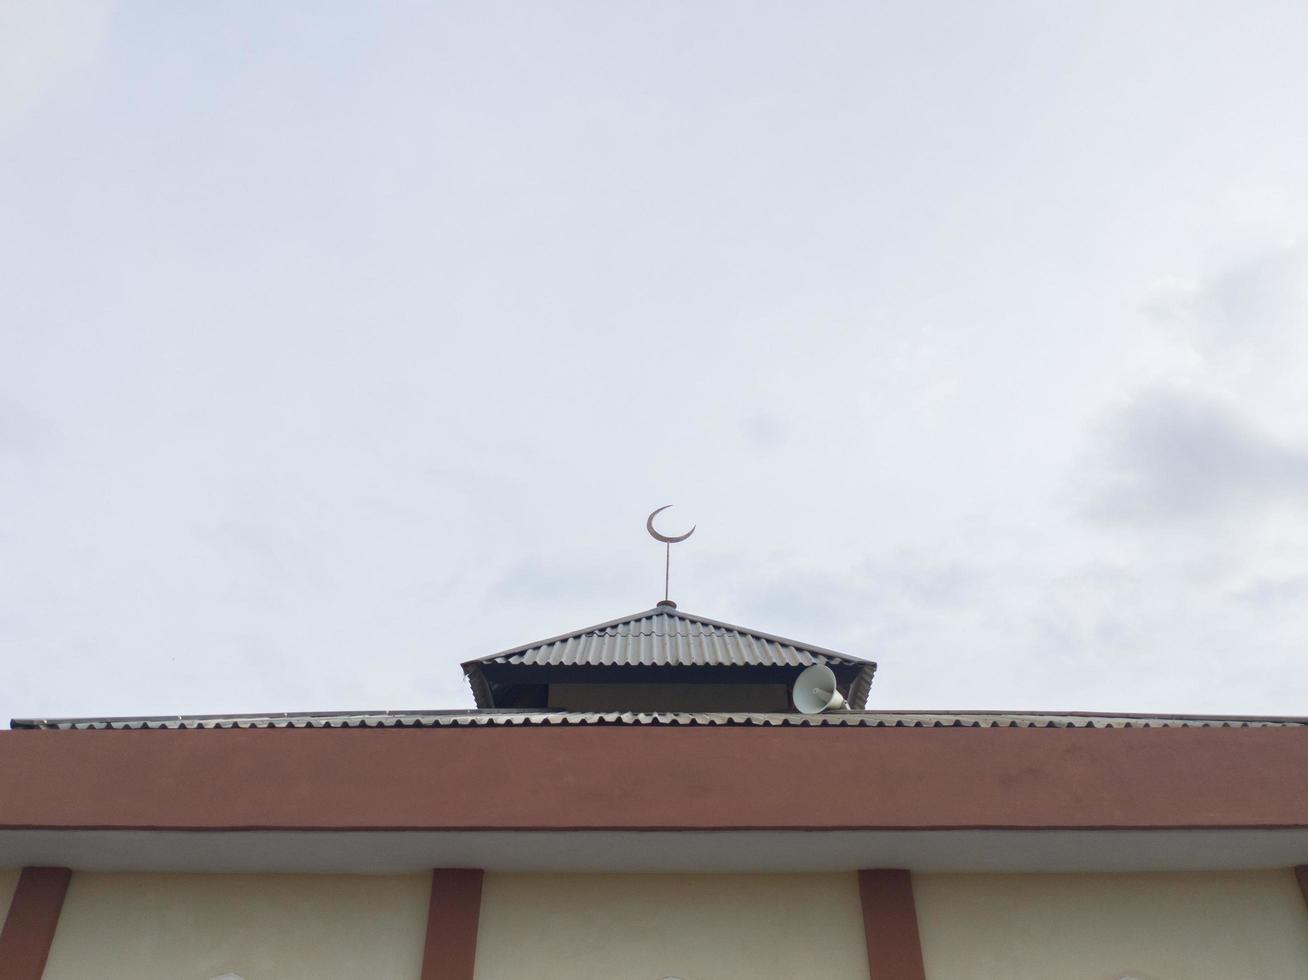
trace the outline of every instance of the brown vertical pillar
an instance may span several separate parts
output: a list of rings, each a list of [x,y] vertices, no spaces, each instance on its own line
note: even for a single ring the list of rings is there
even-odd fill
[[[483,873],[480,869],[435,869],[433,873],[424,956],[421,980],[472,980],[474,973]]]
[[[1308,903],[1308,865],[1299,865],[1294,868],[1294,872],[1301,892],[1306,903]]]
[[[26,867],[22,870],[0,937],[0,980],[41,980],[72,871],[64,868]]]
[[[910,871],[897,869],[859,870],[859,884],[865,930],[870,980],[925,980],[925,976]]]

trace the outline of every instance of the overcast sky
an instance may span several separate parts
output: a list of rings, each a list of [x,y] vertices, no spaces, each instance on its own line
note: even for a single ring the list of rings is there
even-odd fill
[[[112,4],[106,0],[0,0],[0,717],[471,706],[459,661],[646,608],[662,596],[662,550],[643,531],[645,514],[666,502],[665,530],[700,529],[674,552],[672,591],[681,608],[878,660],[871,706],[1308,713],[1308,6],[1298,0],[1085,2],[556,2]]]

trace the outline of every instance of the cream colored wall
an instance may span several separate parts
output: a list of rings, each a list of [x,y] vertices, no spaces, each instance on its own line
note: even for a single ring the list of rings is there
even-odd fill
[[[1290,871],[1175,874],[1051,875],[916,875],[914,887],[928,980],[1300,980],[1308,977],[1308,911]],[[856,875],[534,875],[490,873],[484,882],[475,980],[658,980],[667,976],[695,980],[865,980],[868,974]],[[430,877],[73,874],[44,980],[207,980],[231,972],[253,980],[417,980],[421,964]],[[0,870],[0,913],[9,903],[19,872]]]
[[[856,876],[852,873],[803,875],[543,875],[488,874],[484,881],[475,978],[481,980],[648,980],[677,976],[686,980],[795,980],[822,976],[823,980],[867,980],[867,962]]]
[[[251,980],[413,980],[420,976],[430,885],[429,875],[395,877],[335,876],[73,874],[42,980],[207,980],[231,972]]]
[[[1114,980],[1123,976],[1147,980],[1304,980],[1308,975],[1308,911],[1290,871],[1212,873],[1065,875],[917,875],[913,880],[927,977],[932,980]]]
[[[19,870],[0,870],[0,925],[2,925],[7,915],[18,880],[20,874]]]

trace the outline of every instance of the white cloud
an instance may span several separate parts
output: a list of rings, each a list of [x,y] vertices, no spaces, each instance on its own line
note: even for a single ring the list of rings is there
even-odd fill
[[[1137,395],[1109,424],[1101,457],[1093,462],[1092,498],[1087,507],[1089,514],[1101,520],[1164,524],[1238,516],[1253,517],[1267,507],[1283,503],[1308,506],[1308,447],[1284,443],[1260,430],[1232,406],[1196,391],[1154,390]]]
[[[1295,366],[1289,360],[1308,353],[1308,245],[1290,242],[1263,248],[1202,275],[1164,277],[1156,282],[1142,303],[1142,310],[1152,321],[1169,329],[1174,340],[1195,350],[1206,363],[1205,383],[1222,388],[1224,380],[1249,381],[1252,374],[1275,375]],[[1303,387],[1296,371],[1294,384]]]

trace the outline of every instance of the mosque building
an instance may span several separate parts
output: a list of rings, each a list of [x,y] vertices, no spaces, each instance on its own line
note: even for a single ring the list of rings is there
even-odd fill
[[[477,706],[464,710],[14,720],[0,743],[0,980],[952,980],[1305,980],[1308,966],[1308,719],[877,710],[872,661],[685,612],[666,599],[651,609],[462,664]]]

